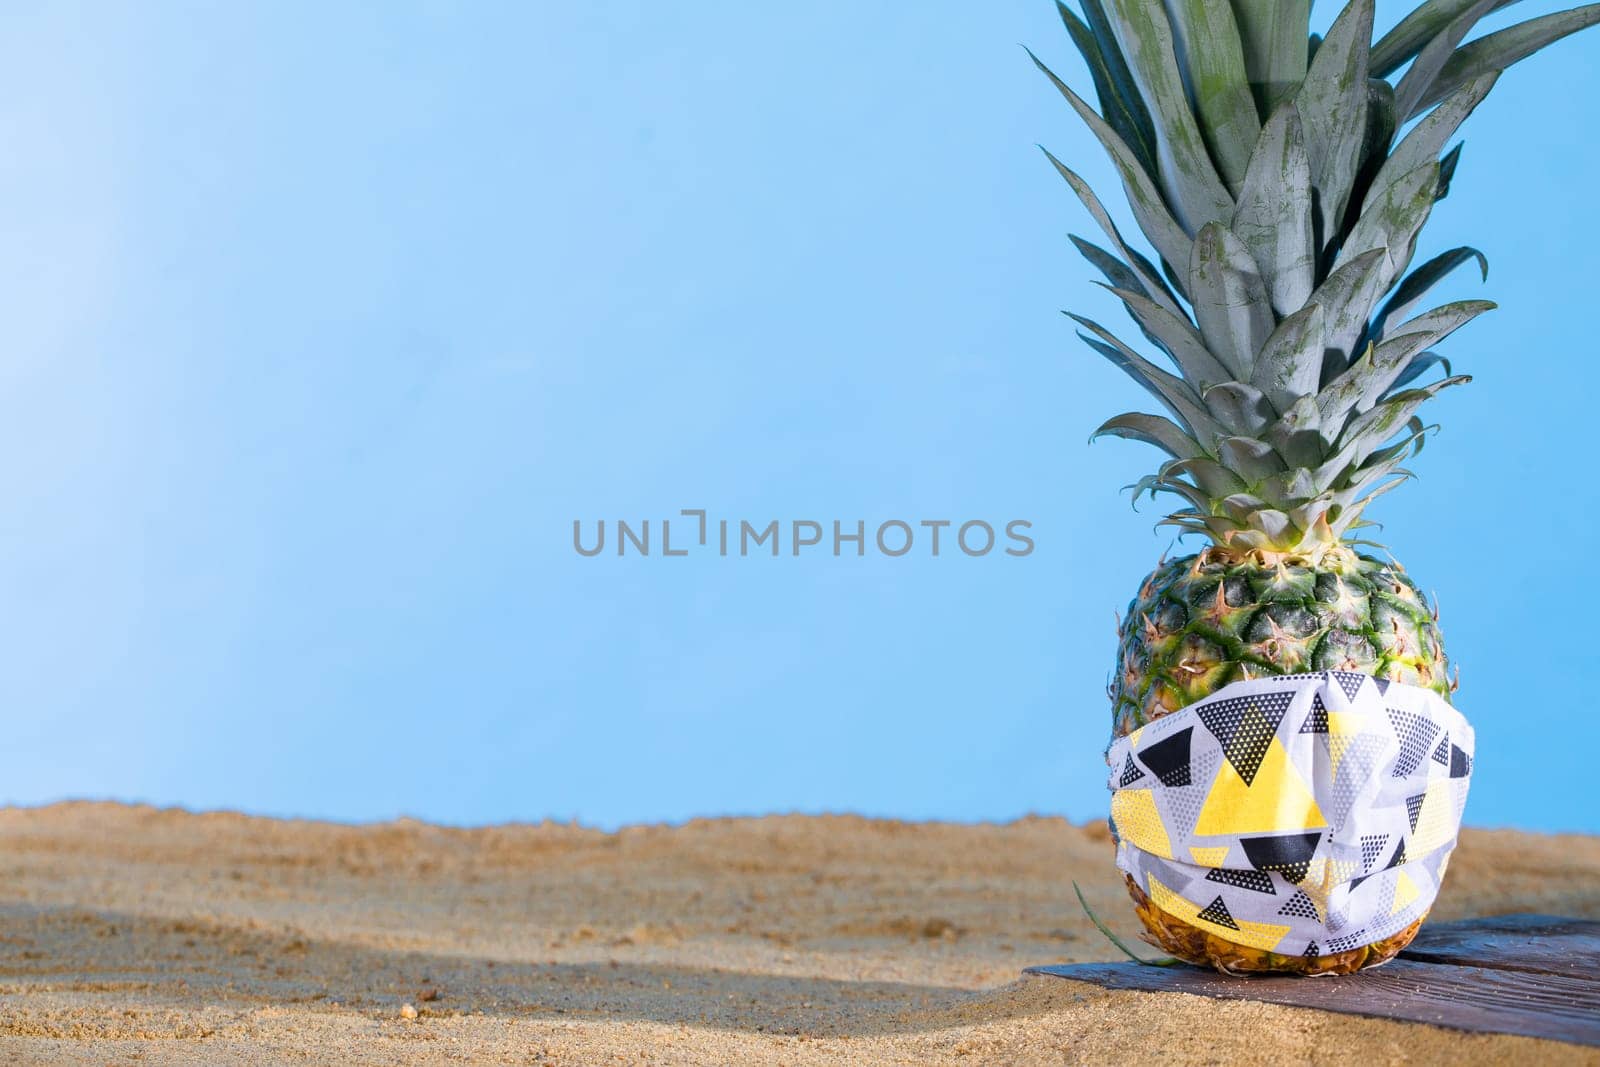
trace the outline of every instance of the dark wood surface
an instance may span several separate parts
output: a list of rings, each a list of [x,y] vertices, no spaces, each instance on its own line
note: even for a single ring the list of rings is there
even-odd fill
[[[1180,992],[1216,998],[1250,1000],[1439,1025],[1469,1031],[1516,1034],[1600,1047],[1600,922],[1549,916],[1519,915],[1427,925],[1410,948],[1389,964],[1349,976],[1312,978],[1285,976],[1232,977],[1188,966],[1152,967],[1131,963],[1066,965],[1030,968],[1029,972],[1087,981],[1107,988]]]
[[[1600,979],[1600,921],[1541,915],[1512,915],[1437,924],[1427,924],[1400,957],[1423,962],[1491,967],[1503,970],[1524,971]]]

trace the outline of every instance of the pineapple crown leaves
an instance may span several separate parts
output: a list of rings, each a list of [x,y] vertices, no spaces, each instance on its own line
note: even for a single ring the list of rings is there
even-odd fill
[[[1415,414],[1423,401],[1466,380],[1432,347],[1494,304],[1472,299],[1423,310],[1425,294],[1448,274],[1473,261],[1487,280],[1487,259],[1473,247],[1454,248],[1410,270],[1420,230],[1453,181],[1462,145],[1445,146],[1509,65],[1600,20],[1600,3],[1536,18],[1466,41],[1482,18],[1516,0],[1427,0],[1373,42],[1373,0],[1349,0],[1321,39],[1309,33],[1310,0],[1081,0],[1081,14],[1058,0],[1060,16],[1088,67],[1099,107],[1093,107],[1029,53],[1108,154],[1153,259],[1128,242],[1088,183],[1047,150],[1045,154],[1104,233],[1105,247],[1074,235],[1073,244],[1102,275],[1164,367],[1090,318],[1072,314],[1084,341],[1156,397],[1166,414],[1126,413],[1110,418],[1094,433],[1147,442],[1171,457],[1133,491],[1176,494],[1187,503],[1165,522],[1239,551],[1319,555],[1364,526],[1363,506],[1410,476],[1401,465],[1432,431]]]

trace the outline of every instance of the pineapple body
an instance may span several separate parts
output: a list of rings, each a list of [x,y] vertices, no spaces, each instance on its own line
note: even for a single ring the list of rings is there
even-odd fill
[[[1258,677],[1324,670],[1348,670],[1431,689],[1449,700],[1446,656],[1435,616],[1426,599],[1399,565],[1347,550],[1327,552],[1314,566],[1300,560],[1266,562],[1257,554],[1238,554],[1212,547],[1198,554],[1164,561],[1143,582],[1120,625],[1117,669],[1111,688],[1115,735],[1122,736],[1158,717],[1197,702],[1232,682]]]
[[[1120,625],[1117,673],[1111,687],[1115,736],[1123,736],[1159,717],[1206,698],[1233,681],[1322,670],[1347,670],[1430,689],[1449,699],[1446,657],[1436,617],[1426,599],[1398,564],[1344,550],[1329,551],[1314,565],[1300,559],[1270,559],[1212,548],[1198,554],[1164,561],[1146,578]],[[1422,920],[1383,941],[1344,952],[1311,957],[1285,956],[1230,942],[1161,911],[1131,878],[1126,884],[1151,941],[1179,959],[1231,973],[1288,972],[1312,974],[1347,973],[1391,959],[1414,938]]]

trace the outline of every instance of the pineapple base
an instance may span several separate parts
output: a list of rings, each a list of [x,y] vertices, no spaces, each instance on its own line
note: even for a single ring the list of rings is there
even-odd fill
[[[1264,973],[1295,974],[1308,976],[1349,974],[1387,962],[1407,946],[1417,934],[1426,916],[1397,933],[1376,943],[1338,953],[1311,957],[1283,955],[1233,943],[1199,929],[1159,909],[1129,876],[1125,880],[1137,914],[1147,931],[1142,939],[1184,962],[1233,975]]]

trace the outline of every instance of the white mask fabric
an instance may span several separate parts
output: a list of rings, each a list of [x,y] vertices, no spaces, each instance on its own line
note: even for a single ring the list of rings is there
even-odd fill
[[[1346,670],[1242,680],[1113,742],[1107,752],[1118,867],[1133,878],[1159,910],[1228,941],[1285,955],[1329,955],[1384,940],[1424,916],[1433,903],[1457,837],[1472,767],[1475,736],[1465,717],[1434,691]]]

